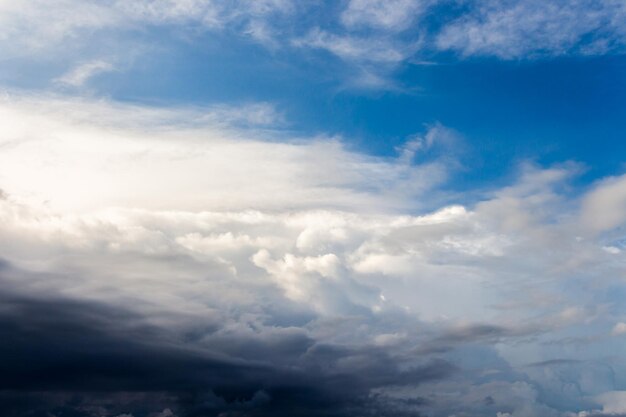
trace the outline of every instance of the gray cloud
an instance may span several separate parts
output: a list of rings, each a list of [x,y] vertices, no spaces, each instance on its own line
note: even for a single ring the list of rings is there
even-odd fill
[[[365,406],[360,402],[374,386],[415,384],[448,376],[454,368],[445,361],[427,361],[422,365],[403,370],[399,368],[392,357],[382,350],[370,348],[340,347],[320,344],[301,332],[282,333],[275,326],[260,330],[252,337],[244,333],[224,335],[220,333],[226,326],[225,322],[202,327],[202,339],[185,337],[187,330],[150,324],[148,318],[129,309],[98,302],[79,300],[53,293],[38,293],[31,284],[49,277],[38,277],[4,263],[0,275],[2,279],[0,330],[3,343],[0,349],[0,393],[0,406],[5,416],[23,413],[44,412],[91,416],[105,409],[107,415],[124,412],[141,415],[168,407],[185,416],[243,410],[249,415],[345,415],[343,409]]]

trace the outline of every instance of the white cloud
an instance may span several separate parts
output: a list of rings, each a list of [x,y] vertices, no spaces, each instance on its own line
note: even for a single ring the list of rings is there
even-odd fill
[[[144,21],[158,23],[169,23],[184,22],[194,20],[211,27],[221,25],[220,16],[221,9],[220,5],[212,1],[200,0],[157,0],[155,1],[137,1],[131,2],[119,1],[113,2],[113,8],[118,10],[124,15],[138,21]]]
[[[371,0],[351,0],[346,8],[341,14],[341,20],[345,25],[350,27],[369,26],[394,31],[400,31],[407,28],[419,15],[423,11],[425,2],[421,0],[395,0],[383,2]]]
[[[278,16],[288,16],[294,8],[290,0],[265,0],[261,1],[239,0],[235,2],[217,2],[210,0],[150,0],[101,2],[92,0],[36,0],[25,2],[2,0],[0,4],[0,23],[4,29],[0,39],[6,52],[18,55],[48,55],[62,53],[65,57],[68,51],[88,48],[91,41],[111,36],[111,31],[117,31],[116,36],[119,42],[125,43],[118,52],[123,53],[128,51],[128,43],[120,40],[119,34],[156,25],[178,26],[182,30],[197,28],[204,30],[219,30],[231,26],[241,33],[249,33],[255,40],[271,42],[269,25],[262,34],[257,30],[245,30],[259,26]]]
[[[397,159],[381,159],[350,152],[332,138],[270,142],[271,132],[241,125],[238,119],[248,120],[245,106],[240,116],[230,116],[237,111],[220,105],[211,109],[160,109],[54,98],[9,97],[0,106],[0,112],[10,121],[1,128],[0,183],[8,196],[3,202],[6,243],[2,251],[17,263],[31,265],[57,253],[85,252],[85,260],[103,249],[112,258],[135,252],[158,257],[174,254],[213,264],[223,276],[252,277],[262,273],[266,284],[276,286],[287,298],[304,303],[325,315],[356,308],[381,309],[381,292],[390,304],[408,308],[428,319],[470,317],[479,320],[495,318],[491,305],[502,301],[491,285],[506,278],[524,285],[542,271],[554,281],[604,260],[603,245],[591,239],[579,242],[570,221],[576,218],[575,207],[570,217],[563,210],[570,204],[554,191],[578,169],[568,165],[545,170],[527,165],[518,183],[497,191],[474,208],[452,205],[421,216],[401,214],[425,203],[429,206],[446,174],[447,153],[421,165],[412,165],[405,154],[417,152],[415,143],[432,148],[451,134],[441,126],[410,142]],[[140,280],[119,290],[133,292],[144,288]],[[162,281],[164,298],[174,296],[166,281]],[[572,322],[556,318],[550,323],[561,326]],[[257,120],[257,106],[251,105],[251,120]],[[28,256],[20,251],[29,246],[33,249]],[[529,259],[520,264],[518,253]],[[182,298],[187,289],[179,282]],[[142,260],[142,269],[153,270]],[[261,126],[270,121],[260,117]],[[522,293],[506,297],[522,298]]]
[[[611,415],[615,415],[622,414],[626,413],[626,391],[613,391],[611,392],[607,392],[596,397],[596,399],[602,406],[602,413]]]
[[[606,179],[599,183],[585,198],[583,202],[583,209],[581,215],[581,221],[585,227],[594,232],[603,232],[617,227],[626,222],[626,176],[621,176]]]
[[[203,108],[196,109],[193,116],[196,126],[209,126],[215,128],[219,127],[226,128],[238,127],[242,128],[249,127],[275,129],[283,127],[286,123],[285,115],[271,103],[267,102],[246,102],[236,105],[221,105],[219,104]]]
[[[622,322],[618,322],[620,323],[616,323],[611,332],[612,335],[617,336],[621,335],[626,334],[626,323]]]
[[[312,50],[325,50],[339,58],[346,67],[327,75],[336,78],[342,88],[409,92],[394,75],[405,65],[438,60],[437,51],[455,51],[459,57],[494,56],[504,59],[529,59],[569,54],[580,55],[620,53],[626,43],[626,7],[620,0],[586,0],[547,2],[537,0],[469,1],[452,13],[439,0],[396,0],[390,1],[352,0],[337,6],[325,3],[278,0],[221,2],[208,0],[113,1],[104,3],[92,0],[35,0],[27,2],[0,1],[0,45],[4,55],[21,65],[38,65],[45,70],[37,75],[71,86],[83,83],[92,75],[110,69],[93,62],[84,62],[84,56],[110,56],[130,67],[144,61],[136,58],[156,54],[166,54],[172,38],[192,44],[204,42],[203,35],[219,32],[225,38],[247,39],[276,52],[310,54]],[[60,77],[54,71],[69,64],[77,68]],[[156,28],[168,28],[158,32],[162,43],[148,40]]]
[[[274,142],[251,136],[251,131],[235,131],[231,125],[263,126],[277,121],[277,113],[266,104],[245,106],[239,109],[220,106],[207,109],[193,109],[181,112],[75,101],[52,100],[44,109],[38,100],[9,98],[0,105],[3,119],[13,121],[5,125],[1,145],[5,149],[0,156],[0,179],[6,192],[28,195],[47,201],[54,207],[70,208],[115,206],[187,209],[225,208],[316,207],[403,207],[446,177],[446,169],[436,162],[419,166],[411,166],[392,160],[371,157],[347,151],[337,139],[315,138],[300,141]],[[187,127],[176,127],[182,117],[187,119]],[[386,195],[386,202],[377,197],[380,191]]]
[[[56,82],[67,86],[78,87],[82,86],[90,79],[99,74],[107,72],[114,71],[115,67],[109,62],[102,60],[93,60],[79,65],[60,77],[56,79]]]
[[[429,128],[425,135],[417,134],[412,136],[403,144],[396,149],[400,153],[400,158],[410,164],[417,156],[424,156],[433,151],[439,151],[440,156],[442,155],[448,159],[450,164],[463,150],[463,142],[460,135],[453,130],[439,124],[435,124]]]
[[[534,0],[500,2],[496,1],[478,2],[473,3],[471,11],[445,26],[437,36],[436,43],[437,48],[455,50],[466,56],[479,55],[491,55],[506,59],[517,59],[538,56],[549,56],[576,53],[588,54],[605,53],[609,50],[623,48],[626,31],[622,18],[626,12],[623,2],[610,0],[596,1],[582,0],[549,2]]]
[[[605,250],[608,253],[610,253],[614,255],[621,253],[621,249],[617,248],[619,247],[611,246],[605,246],[601,249]]]
[[[352,89],[373,90],[401,91],[405,90],[394,81],[392,76],[393,72],[419,48],[419,42],[407,42],[399,41],[392,36],[382,35],[373,36],[348,33],[344,34],[339,34],[316,27],[312,29],[304,36],[300,36],[291,40],[291,45],[301,49],[316,49],[326,51],[334,55],[350,66],[349,74],[343,83],[344,87]]]
[[[30,53],[41,53],[42,49],[66,39],[78,39],[82,31],[90,31],[118,25],[121,19],[115,9],[99,3],[91,1],[58,0],[53,3],[45,1],[37,0],[26,2],[16,2],[8,0],[2,0],[0,4],[0,23],[3,29],[0,39],[7,52],[19,54]]]
[[[415,166],[401,149],[397,158],[375,158],[345,149],[338,140],[326,138],[292,139],[267,127],[274,116],[257,118],[258,107],[250,103],[250,118],[225,105],[211,108],[164,109],[46,96],[29,97],[12,94],[0,102],[0,117],[8,122],[0,126],[0,188],[0,249],[3,259],[23,273],[2,271],[13,286],[84,300],[100,301],[137,312],[152,324],[182,332],[194,326],[225,323],[220,338],[201,338],[196,348],[214,348],[219,341],[229,347],[228,334],[299,333],[323,343],[370,347],[393,353],[397,366],[409,366],[429,355],[442,356],[464,369],[496,369],[485,376],[416,387],[418,393],[444,409],[453,393],[460,407],[476,407],[481,415],[486,397],[511,408],[489,408],[516,416],[559,415],[540,401],[539,388],[576,384],[580,391],[558,391],[570,399],[615,389],[607,367],[586,365],[585,370],[533,372],[523,368],[528,364],[571,356],[573,342],[579,362],[598,362],[608,349],[622,349],[624,340],[605,331],[624,319],[607,290],[622,284],[624,264],[619,254],[606,253],[607,239],[620,240],[620,221],[602,226],[603,234],[587,233],[582,224],[591,201],[603,201],[605,187],[612,187],[616,179],[598,182],[580,200],[560,191],[580,169],[573,163],[544,168],[526,163],[510,185],[482,193],[477,204],[436,204],[446,174],[447,153]],[[419,161],[415,152],[433,151],[447,130],[441,126],[410,141],[405,152]],[[295,311],[308,319],[282,328],[268,317],[293,316]],[[620,404],[607,396],[605,409],[615,411]],[[496,357],[487,367],[488,354]],[[575,382],[562,381],[574,374]]]
[[[390,64],[401,62],[408,56],[408,49],[398,47],[394,46],[391,40],[382,38],[374,39],[366,37],[361,38],[352,36],[343,36],[330,33],[317,28],[309,33],[306,37],[295,40],[293,44],[299,47],[309,47],[323,49],[332,53],[345,60],[360,62],[374,62]]]

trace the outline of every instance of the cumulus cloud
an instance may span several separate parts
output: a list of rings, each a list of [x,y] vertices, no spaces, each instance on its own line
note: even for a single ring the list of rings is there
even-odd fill
[[[367,409],[382,415],[452,415],[456,413],[565,416],[587,410],[618,411],[618,403],[608,393],[622,389],[613,375],[626,365],[605,352],[622,348],[621,328],[624,312],[611,294],[623,277],[623,252],[609,253],[604,248],[620,240],[619,220],[598,228],[581,220],[619,179],[608,179],[593,185],[582,197],[568,195],[566,185],[581,169],[571,162],[546,168],[524,163],[510,185],[481,192],[479,202],[454,201],[444,190],[460,135],[440,125],[409,138],[396,157],[376,158],[346,149],[336,137],[291,138],[267,125],[277,117],[269,104],[250,104],[238,110],[227,106],[176,109],[123,105],[110,102],[12,93],[1,103],[0,158],[0,250],[2,366],[0,405],[18,415],[28,410],[89,415],[166,415],[187,416],[238,412],[250,415],[293,415],[296,404],[302,415],[356,415]],[[79,388],[84,394],[79,402],[70,394]]]
[[[617,336],[622,335],[626,333],[626,323],[622,322],[618,322],[620,323],[615,324],[611,332],[612,335]]]
[[[438,123],[407,137],[394,156],[376,157],[347,148],[343,138],[322,134],[300,138],[291,131],[284,110],[272,103],[247,101],[204,106],[160,107],[93,99],[7,91],[0,100],[0,411],[7,416],[27,415],[188,417],[209,415],[286,416],[416,416],[584,417],[626,414],[623,358],[626,313],[621,298],[625,268],[626,177],[603,178],[577,195],[569,187],[582,168],[574,162],[542,166],[522,161],[505,185],[458,194],[446,189],[448,180],[463,169],[463,135]],[[461,57],[494,56],[505,60],[572,54],[603,54],[621,51],[624,43],[624,5],[617,1],[538,2],[533,0],[486,2],[390,1],[350,0],[319,10],[319,3],[278,0],[219,2],[203,0],[115,1],[0,1],[0,46],[7,57],[61,62],[50,79],[66,91],[79,90],[100,74],[117,70],[132,35],[157,29],[190,40],[208,31],[298,53],[325,50],[350,68],[351,86],[392,89],[394,72],[421,54],[454,51]],[[77,59],[112,33],[113,59]],[[455,12],[434,22],[429,13],[439,7]]]
[[[620,177],[608,178],[604,180],[593,190],[586,196],[583,205],[583,211],[581,214],[581,219],[584,225],[594,232],[603,232],[621,226],[626,220],[624,214],[626,206],[626,177],[622,176]]]
[[[615,415],[626,414],[626,391],[614,391],[610,392],[604,393],[598,396],[597,399],[602,405],[602,413],[610,415]]]

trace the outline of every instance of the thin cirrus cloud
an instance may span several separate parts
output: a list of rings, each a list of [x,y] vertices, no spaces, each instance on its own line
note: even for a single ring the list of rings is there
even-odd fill
[[[343,84],[375,89],[394,89],[393,75],[402,65],[413,62],[438,60],[438,53],[452,51],[460,58],[494,56],[503,59],[527,59],[564,55],[600,55],[622,51],[625,42],[626,28],[623,23],[626,10],[620,0],[543,2],[530,0],[498,2],[471,2],[404,0],[383,3],[360,0],[353,0],[339,6],[319,5],[312,2],[293,2],[286,0],[223,3],[203,0],[186,1],[176,0],[101,3],[67,0],[60,2],[0,2],[0,22],[4,27],[0,38],[6,53],[19,56],[36,52],[35,56],[71,58],[72,52],[83,54],[91,48],[103,48],[99,42],[92,42],[99,33],[115,33],[118,47],[106,45],[107,53],[114,56],[124,53],[135,34],[161,27],[172,28],[187,39],[210,33],[220,33],[250,40],[276,51],[283,50],[293,54],[300,50],[326,50],[353,69],[350,78],[362,81]],[[443,7],[455,11],[432,22],[432,15]],[[154,52],[153,45],[132,46],[148,54]]]
[[[380,2],[368,0],[353,0],[348,2],[347,6],[340,16],[341,22],[348,27],[370,27],[394,31],[400,31],[408,28],[413,21],[420,17],[420,13],[426,8],[429,2],[421,0],[398,0],[386,2]]]
[[[623,1],[583,1],[567,1],[545,2],[539,1],[477,2],[470,12],[446,25],[436,37],[436,46],[444,50],[449,49],[457,51],[465,56],[481,55],[486,56],[494,56],[505,59],[522,59],[526,57],[577,54],[600,54],[623,49],[625,41],[626,27],[623,22],[626,11]]]
[[[108,72],[115,71],[114,65],[109,62],[102,60],[96,60],[84,63],[83,63],[56,79],[55,82],[61,85],[75,87],[81,87],[92,78],[100,74]]]
[[[1,39],[14,41],[19,39],[17,47],[25,46],[35,50],[67,42],[80,43],[84,41],[81,35],[101,31],[118,29],[130,31],[152,25],[193,25],[209,30],[214,29],[218,30],[227,26],[232,26],[242,30],[258,20],[262,20],[275,13],[280,14],[289,14],[293,7],[289,1],[275,0],[253,2],[244,0],[229,5],[205,0],[169,0],[126,2],[118,1],[108,2],[64,0],[52,4],[40,1],[24,2],[17,2],[4,1],[0,3],[0,20],[5,28],[4,34]]]

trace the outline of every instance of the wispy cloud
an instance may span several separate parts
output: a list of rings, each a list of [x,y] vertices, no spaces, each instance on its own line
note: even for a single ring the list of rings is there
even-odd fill
[[[477,2],[470,12],[444,26],[436,38],[437,48],[455,50],[466,56],[480,55],[495,56],[505,59],[519,59],[571,54],[602,54],[623,49],[626,38],[626,26],[623,18],[626,14],[626,8],[622,2],[608,1],[588,1],[584,0],[547,2],[528,0],[522,1],[494,2]]]
[[[400,31],[409,27],[413,21],[419,19],[420,15],[430,2],[423,0],[394,0],[385,2],[381,2],[369,0],[350,0],[346,8],[341,14],[341,20],[344,25],[355,28],[364,27],[370,27],[393,31]]]
[[[395,63],[403,61],[407,54],[405,52],[393,47],[392,43],[388,40],[378,39],[374,41],[368,37],[361,38],[345,36],[339,36],[323,31],[318,28],[309,33],[306,37],[294,41],[293,44],[299,47],[308,47],[325,49],[341,58],[349,61],[366,62]]]
[[[79,65],[55,80],[56,83],[63,85],[74,87],[82,87],[87,81],[96,76],[103,73],[114,71],[116,70],[112,63],[102,60],[94,60]]]
[[[360,82],[342,82],[347,86],[389,89],[397,86],[393,79],[397,70],[414,62],[437,60],[438,53],[452,51],[461,59],[476,56],[493,56],[503,59],[530,59],[567,55],[599,55],[622,52],[626,43],[625,8],[620,1],[606,0],[596,2],[587,0],[546,2],[532,0],[468,2],[456,6],[439,1],[397,0],[382,3],[365,0],[354,0],[334,6],[316,3],[279,0],[256,2],[240,1],[224,3],[205,0],[177,0],[122,2],[118,1],[106,3],[70,0],[47,2],[3,2],[0,8],[0,22],[4,28],[0,40],[6,54],[23,57],[70,60],[77,66],[84,64],[76,55],[102,47],[102,41],[114,33],[118,50],[113,53],[124,56],[136,34],[162,27],[189,40],[212,31],[257,43],[274,51],[308,53],[312,50],[326,50],[340,59],[351,69],[345,76]],[[447,8],[455,12],[440,14],[434,22],[432,12]],[[68,76],[68,81],[81,80],[77,72],[73,80]]]
[[[343,83],[349,87],[360,89],[387,90],[401,90],[390,75],[409,57],[418,49],[418,45],[398,42],[391,37],[385,35],[376,37],[357,35],[340,35],[325,31],[319,28],[314,28],[305,36],[293,40],[292,45],[301,49],[317,49],[329,52],[350,66],[349,79]]]

